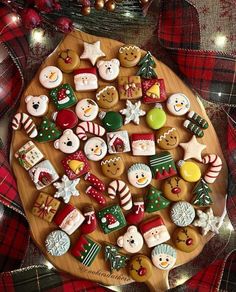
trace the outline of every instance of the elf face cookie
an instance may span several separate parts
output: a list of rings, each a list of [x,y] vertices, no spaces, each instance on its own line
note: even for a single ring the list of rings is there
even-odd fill
[[[36,96],[28,95],[30,96],[26,96],[25,100],[27,112],[31,115],[37,117],[43,116],[43,115],[47,113],[48,109],[48,105],[49,101],[48,97],[45,95]]]
[[[200,239],[198,233],[192,228],[188,226],[186,227],[181,227],[176,229],[172,235],[172,238],[173,242],[178,249],[180,250],[188,253],[191,252],[197,248],[200,242]]]
[[[140,255],[133,256],[129,262],[129,266],[128,269],[130,277],[137,282],[146,282],[151,276],[153,272],[153,269],[152,264],[150,260],[147,256],[143,255],[140,254]]]
[[[58,86],[62,83],[63,79],[63,75],[60,69],[54,66],[48,66],[43,69],[42,70],[39,75],[39,80],[42,86],[48,89],[56,88]]]
[[[132,253],[136,253],[140,251],[142,249],[143,245],[143,238],[141,234],[138,231],[136,226],[132,225],[133,226],[129,226],[125,234],[124,234],[117,239],[117,244],[118,246],[123,248],[126,252]]]
[[[50,97],[52,100],[57,109],[59,110],[70,107],[76,104],[77,100],[77,98],[70,84],[67,83],[51,90],[50,93]]]
[[[181,93],[177,93],[172,95],[168,98],[166,105],[170,113],[177,116],[181,116],[185,114],[189,111],[190,107],[190,102],[187,96]]]
[[[78,102],[75,109],[77,115],[80,120],[85,121],[92,121],[96,118],[98,114],[99,108],[95,101],[94,101],[91,99],[85,98],[87,99],[83,99]]]
[[[125,169],[124,163],[121,157],[117,155],[109,155],[105,157],[101,163],[101,167],[103,174],[107,177],[114,179],[121,176],[123,173]]]
[[[175,249],[169,245],[167,244],[161,244],[157,246],[152,250],[151,256],[153,264],[158,268],[162,270],[170,270],[174,265],[176,261],[176,258],[177,254]]]
[[[131,137],[132,154],[135,156],[147,156],[154,155],[155,153],[155,143],[154,134],[152,133],[147,133],[145,134],[132,134]]]
[[[162,188],[164,196],[168,199],[172,201],[179,201],[184,199],[187,193],[187,186],[185,181],[179,177],[178,176],[174,176],[165,180],[164,181]]]
[[[88,140],[84,146],[84,152],[86,156],[89,160],[96,161],[102,160],[106,154],[107,152],[107,146],[105,142],[102,138],[97,137],[93,137],[89,139]]]
[[[55,148],[60,150],[65,153],[69,153],[67,154],[73,153],[79,149],[80,143],[79,138],[75,135],[71,129],[66,129],[68,130],[65,130],[60,138],[54,142],[54,146]]]
[[[161,127],[163,128],[159,129],[156,136],[157,140],[157,144],[160,148],[165,149],[167,150],[172,149],[177,147],[179,143],[179,135],[177,129],[174,127]]]
[[[172,205],[170,212],[170,217],[173,223],[177,225],[177,226],[184,227],[190,225],[193,221],[195,217],[195,210],[193,206],[189,203],[185,201],[180,201]]]
[[[120,61],[122,67],[133,67],[137,65],[140,60],[141,56],[141,52],[140,48],[134,45],[125,45],[119,48],[118,57]]]
[[[74,82],[76,91],[82,92],[85,91],[92,91],[97,89],[98,87],[98,80],[97,75],[96,68],[92,67],[94,68],[88,68],[78,69],[74,71]]]
[[[63,51],[58,55],[57,62],[58,67],[60,68],[62,72],[69,73],[74,72],[72,71],[79,67],[80,63],[80,60],[78,54],[74,51],[70,49],[68,49]]]
[[[107,138],[108,152],[111,154],[116,153],[120,153],[129,152],[130,150],[130,146],[128,132],[126,131],[119,131],[115,132],[107,133]]]
[[[118,59],[113,59],[109,60],[102,60],[97,62],[97,67],[101,78],[106,81],[112,81],[116,79],[118,77],[120,68],[120,63]]]
[[[99,88],[96,93],[96,100],[99,106],[99,107],[107,109],[111,108],[117,104],[119,99],[118,92],[114,86],[103,86]]]
[[[150,184],[150,183],[152,179],[152,174],[150,169],[147,165],[140,163],[135,163],[137,164],[133,164],[128,170],[128,179],[131,185],[138,188],[143,188]]]

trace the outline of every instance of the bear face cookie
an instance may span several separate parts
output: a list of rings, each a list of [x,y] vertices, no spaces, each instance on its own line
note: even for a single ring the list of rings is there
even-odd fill
[[[79,138],[75,135],[71,129],[66,129],[60,138],[54,142],[54,146],[55,148],[60,150],[64,153],[71,154],[69,153],[73,153],[79,149],[80,143]]]
[[[141,52],[140,48],[134,45],[125,45],[119,48],[118,57],[120,61],[122,67],[133,67],[137,65],[140,60],[141,56]]]
[[[39,75],[39,80],[42,86],[48,89],[56,88],[58,86],[62,83],[63,79],[63,75],[60,69],[54,66],[48,66],[41,70],[41,71]]]
[[[60,68],[62,72],[66,73],[70,73],[74,70],[79,67],[80,63],[80,59],[77,53],[74,51],[70,49],[68,49],[63,51],[58,55],[57,62],[58,67]]]
[[[95,67],[91,68],[84,68],[78,69],[74,71],[74,82],[76,91],[80,92],[87,91],[92,91],[97,89],[98,87],[98,81],[96,69]]]
[[[162,186],[163,193],[166,198],[172,201],[179,201],[185,199],[185,197],[187,193],[187,185],[185,181],[176,175],[165,180]]]
[[[87,98],[79,101],[76,106],[75,111],[79,119],[83,121],[92,121],[96,118],[98,114],[99,108],[95,101],[91,99]]]
[[[45,95],[36,96],[28,95],[30,96],[26,96],[25,100],[27,112],[31,115],[37,117],[43,116],[43,115],[47,113],[48,109],[48,105],[49,101],[48,97]]]
[[[102,86],[97,90],[96,95],[96,100],[99,106],[99,107],[107,109],[109,109],[116,105],[118,103],[119,99],[118,93],[117,89],[113,86]]]
[[[181,116],[186,114],[190,109],[190,102],[187,96],[181,93],[177,93],[172,95],[167,99],[167,104],[166,102],[167,108],[171,114],[178,116]]]
[[[156,267],[162,270],[170,270],[174,265],[176,261],[177,254],[175,249],[169,245],[167,244],[160,244],[153,249],[151,255],[152,261],[155,267]]]
[[[161,127],[163,128],[159,129],[156,136],[157,140],[157,145],[161,148],[166,150],[173,149],[177,147],[179,143],[179,135],[177,129],[174,127]]]
[[[138,252],[142,249],[143,245],[143,238],[140,232],[138,232],[137,227],[133,225],[131,226],[129,226],[125,234],[121,236],[117,239],[117,245],[124,248],[124,250],[130,253],[134,253]]]
[[[200,242],[200,238],[196,230],[191,227],[187,226],[188,227],[181,227],[176,229],[172,235],[172,239],[175,246],[180,250],[188,253],[191,252],[197,248]]]
[[[135,163],[137,164],[133,164],[128,170],[128,179],[131,185],[138,188],[143,188],[150,184],[150,183],[152,179],[152,174],[150,169],[146,164],[140,163]]]
[[[130,277],[137,282],[146,282],[151,276],[153,272],[153,269],[152,264],[150,260],[147,256],[143,255],[140,254],[133,257],[132,258],[129,262],[129,266],[128,269]]]
[[[89,139],[88,139],[84,146],[84,152],[86,156],[89,160],[96,161],[102,160],[105,156],[107,153],[107,146],[105,142],[102,138],[98,137],[93,137]]]
[[[101,163],[101,167],[103,174],[107,177],[114,179],[121,176],[123,173],[125,169],[125,166],[123,161],[121,157],[117,155],[109,155],[105,157]]]
[[[110,60],[101,60],[97,62],[97,66],[99,74],[102,79],[106,81],[112,81],[116,79],[118,77],[120,68],[120,63],[118,59],[112,59]]]

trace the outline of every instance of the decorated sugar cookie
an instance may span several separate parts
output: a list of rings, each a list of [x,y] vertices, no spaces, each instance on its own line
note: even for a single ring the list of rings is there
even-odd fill
[[[174,201],[180,201],[184,199],[187,193],[187,185],[185,181],[179,177],[178,176],[174,176],[164,180],[162,187],[163,193],[165,197],[169,200]]]
[[[92,121],[96,118],[98,114],[99,108],[95,101],[91,99],[87,98],[85,99],[83,99],[78,102],[75,108],[75,111],[79,119],[83,121]]]
[[[196,163],[189,161],[185,161],[181,160],[179,161],[178,161],[177,165],[179,169],[179,172],[181,176],[185,181],[190,182],[197,182],[201,177],[201,171],[199,167]]]
[[[33,120],[33,119],[30,118],[28,114],[19,112],[15,114],[12,120],[12,129],[15,130],[19,130],[23,127],[26,133],[30,138],[34,138],[37,137],[38,133],[36,126],[36,125]]]
[[[78,122],[78,118],[74,111],[70,109],[63,109],[61,110],[52,114],[52,118],[55,122],[58,127],[63,130],[67,129],[71,129],[75,127],[76,126]]]
[[[208,154],[210,155],[205,155],[202,160],[202,163],[205,164],[210,164],[210,166],[206,173],[205,172],[204,179],[205,181],[210,184],[210,183],[214,183],[216,179],[219,175],[222,168],[222,160],[219,155],[215,154]]]
[[[196,112],[192,111],[188,112],[187,116],[193,123],[197,124],[197,126],[201,127],[203,129],[207,129],[209,126],[208,122],[198,114]]]
[[[92,205],[88,205],[83,208],[83,215],[85,219],[83,223],[80,228],[80,230],[82,233],[83,234],[87,234],[91,233],[96,230],[97,226],[97,221],[95,213],[95,211]]]
[[[129,258],[125,255],[119,252],[117,247],[110,244],[106,243],[105,248],[105,254],[104,252],[105,257],[105,261],[109,261],[111,273],[114,270],[118,271],[126,266],[128,259]]]
[[[74,71],[74,82],[76,91],[80,92],[89,91],[93,91],[97,89],[98,87],[98,81],[96,69],[97,68],[94,67],[90,68],[83,68],[75,70]]]
[[[126,252],[132,253],[136,253],[140,251],[142,249],[143,245],[143,238],[140,232],[138,231],[136,226],[132,225],[133,226],[129,226],[125,233],[121,236],[119,236],[117,240],[117,244],[118,246],[123,248]]]
[[[82,59],[89,59],[93,66],[95,65],[98,59],[105,56],[105,53],[101,50],[100,45],[101,45],[99,40],[96,42],[91,44],[91,43],[84,42],[84,50],[81,56],[79,57]]]
[[[129,266],[128,269],[130,277],[137,282],[145,282],[152,276],[153,272],[153,268],[152,264],[150,260],[147,256],[143,255],[140,254],[140,255],[133,256],[129,262]]]
[[[102,60],[98,61],[96,65],[98,69],[99,74],[102,79],[106,81],[112,81],[116,79],[118,77],[120,69],[120,64],[119,60],[114,58],[115,59],[107,60]]]
[[[161,104],[157,103],[154,108],[148,111],[146,115],[146,122],[149,127],[154,130],[157,130],[161,128],[165,125],[166,121],[166,114],[164,110],[163,109]]]
[[[185,201],[179,201],[172,205],[170,212],[170,217],[173,223],[177,225],[177,226],[184,227],[190,225],[193,221],[195,217],[195,210],[191,204]]]
[[[53,141],[57,139],[61,136],[62,132],[62,131],[57,128],[54,122],[50,121],[47,117],[44,117],[40,124],[38,128],[38,134],[35,140],[39,142],[46,142]]]
[[[140,60],[141,56],[141,52],[140,48],[134,45],[123,45],[119,50],[118,55],[119,61],[120,59],[121,66],[129,68],[129,67],[133,67],[137,65]]]
[[[135,156],[147,156],[154,155],[156,151],[155,148],[155,141],[154,134],[152,133],[142,133],[138,134],[132,134],[131,137],[132,154]]]
[[[167,108],[171,114],[178,116],[182,116],[186,114],[189,111],[190,107],[190,102],[187,96],[182,93],[174,93],[176,94],[172,94],[167,100],[167,104],[166,102]]]
[[[190,120],[186,119],[183,123],[183,127],[185,128],[191,133],[195,135],[199,138],[202,138],[204,135],[204,131],[196,124],[191,122]]]
[[[164,102],[166,99],[167,98],[165,88],[164,80],[162,79],[145,79],[141,81],[143,82],[142,83],[143,99],[142,97],[143,102],[148,104],[155,103]]]
[[[63,231],[59,230],[55,230],[48,234],[48,235],[45,241],[45,245],[47,252],[53,256],[61,256],[67,252],[69,250],[70,246],[70,239],[68,235]]]
[[[105,206],[106,204],[106,198],[103,193],[99,190],[92,186],[89,186],[85,191],[85,193],[89,196],[97,203],[102,206]]]
[[[48,106],[49,100],[47,96],[45,95],[35,96],[29,95],[25,97],[26,108],[28,113],[33,116],[38,117],[42,116],[46,114],[48,110]]]
[[[153,264],[158,268],[162,270],[170,270],[174,265],[176,261],[177,254],[175,249],[169,245],[167,244],[161,244],[157,246],[152,250],[151,256]]]
[[[77,188],[76,188],[79,183],[80,179],[78,178],[77,178],[73,180],[69,180],[69,178],[65,175],[63,175],[60,182],[57,182],[53,183],[53,185],[57,190],[57,191],[54,195],[55,198],[62,198],[66,204],[67,203],[70,201],[71,196],[79,196],[80,194]]]
[[[152,186],[150,186],[145,198],[145,211],[149,213],[155,212],[165,208],[169,206],[170,203],[171,202],[161,195],[163,193],[156,188]]]
[[[120,99],[137,99],[142,97],[142,91],[141,82],[141,78],[138,76],[119,76],[118,79],[118,87]]]
[[[118,179],[111,181],[108,187],[108,196],[112,199],[113,199],[118,196],[119,196],[120,202],[120,206],[125,210],[130,210],[132,207],[132,196],[129,188],[127,184],[123,181],[119,179]]]
[[[172,239],[175,246],[180,250],[188,253],[193,251],[197,248],[200,243],[200,238],[198,233],[196,230],[189,226],[185,227],[182,227],[176,228],[173,234],[172,235]]]
[[[77,100],[77,98],[70,84],[66,83],[67,84],[63,84],[60,86],[51,90],[50,93],[50,97],[52,100],[57,109],[59,110],[70,107],[76,104]]]
[[[183,148],[184,152],[184,160],[192,159],[192,158],[197,160],[201,162],[202,160],[201,153],[206,147],[207,146],[198,142],[195,135],[193,135],[191,139],[188,142],[184,143],[180,143],[179,145]]]
[[[119,99],[119,97],[117,89],[113,86],[108,85],[106,86],[100,86],[96,93],[96,100],[100,108],[109,109],[116,105],[118,103]]]
[[[146,79],[152,79],[157,78],[157,75],[154,68],[156,67],[156,64],[150,51],[149,50],[143,58],[142,58],[138,64],[140,67],[137,73],[135,74],[141,76],[141,78]]]
[[[126,104],[126,108],[125,108],[119,111],[123,115],[125,115],[125,121],[124,123],[125,125],[133,121],[133,123],[139,125],[140,121],[140,117],[144,116],[147,113],[141,109],[141,101],[139,101],[133,104],[132,103],[130,100],[127,100]]]
[[[74,51],[70,49],[68,49],[63,51],[58,55],[57,62],[58,67],[60,68],[62,72],[66,73],[70,73],[74,70],[78,68],[80,64],[80,59],[77,53]]]
[[[102,160],[105,156],[107,153],[107,147],[106,143],[102,138],[98,137],[93,137],[89,139],[88,139],[84,146],[84,152],[86,156],[89,160],[96,161]]]
[[[103,174],[107,177],[114,179],[120,177],[123,173],[125,169],[125,166],[123,161],[121,157],[117,155],[108,155],[103,159],[101,163],[101,167]]]
[[[174,127],[169,127],[165,126],[167,127],[162,127],[162,128],[158,130],[156,137],[157,141],[157,145],[161,148],[167,150],[169,150],[177,147],[179,143],[179,139],[180,141],[178,130]]]
[[[132,224],[136,225],[142,221],[144,217],[144,201],[142,197],[135,197],[131,200],[133,200],[133,206],[131,212],[129,212],[126,216],[126,221],[129,223],[127,224]]]
[[[137,164],[133,164],[128,170],[128,179],[131,185],[138,188],[143,188],[150,184],[150,183],[152,179],[152,174],[150,168],[146,164],[140,163],[135,163]]]
[[[91,121],[87,122],[84,121],[84,122],[79,123],[77,127],[76,128],[76,133],[79,139],[84,141],[88,139],[87,133],[90,134],[92,134],[98,136],[103,136],[105,133],[105,128],[96,123]]]
[[[213,204],[213,201],[210,194],[212,191],[206,182],[201,178],[194,187],[192,193],[195,194],[191,202],[192,204],[201,207],[205,207],[209,206]]]
[[[58,149],[64,153],[69,153],[67,154],[73,153],[79,149],[80,143],[79,139],[74,133],[71,129],[66,129],[68,130],[65,130],[60,138],[54,142],[54,146],[57,150]]]
[[[60,69],[54,66],[48,66],[44,68],[43,68],[40,73],[39,76],[39,80],[42,86],[48,89],[56,88],[57,87],[62,83],[63,79],[63,75]]]
[[[119,112],[109,111],[107,112],[101,112],[99,113],[99,117],[102,121],[102,124],[105,129],[109,132],[109,131],[113,131],[117,130],[121,128],[123,124],[123,120],[121,115]]]
[[[130,150],[130,146],[128,132],[126,131],[119,131],[115,132],[107,133],[107,138],[108,152],[111,154],[116,153],[120,153],[129,152]]]
[[[103,181],[93,174],[89,172],[84,176],[84,180],[88,182],[95,188],[99,191],[104,192],[106,187]]]

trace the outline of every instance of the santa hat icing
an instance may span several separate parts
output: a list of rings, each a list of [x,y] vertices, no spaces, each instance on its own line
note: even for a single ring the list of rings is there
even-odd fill
[[[75,207],[70,204],[65,204],[64,208],[57,212],[57,213],[54,218],[54,223],[59,226],[68,215],[74,210],[75,210]]]
[[[119,221],[117,221],[115,217],[111,214],[110,213],[105,215],[104,216],[101,220],[102,223],[107,223],[108,228],[114,228],[118,226],[119,226]]]
[[[160,226],[165,225],[164,222],[160,216],[156,216],[156,217],[150,220],[143,222],[139,225],[139,228],[142,233],[143,234],[149,231],[153,228],[159,227]]]
[[[74,72],[74,76],[80,74],[92,74],[97,75],[96,67],[91,67],[93,68],[83,68],[75,70],[74,70],[73,74]]]
[[[153,141],[155,140],[154,135],[153,133],[146,133],[142,134],[133,134],[131,135],[131,139],[132,141],[149,140]]]

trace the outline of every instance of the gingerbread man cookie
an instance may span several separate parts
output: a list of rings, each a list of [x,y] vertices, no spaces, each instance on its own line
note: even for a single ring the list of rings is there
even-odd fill
[[[114,179],[122,175],[125,169],[125,166],[123,161],[121,157],[117,155],[109,155],[105,157],[101,163],[101,166],[103,174],[108,177]]]
[[[97,90],[96,95],[96,100],[99,106],[99,107],[107,109],[111,108],[117,104],[119,100],[119,97],[117,89],[113,86],[106,85],[108,86],[102,86]]]
[[[141,56],[141,52],[140,48],[134,45],[125,45],[119,48],[118,57],[120,61],[122,67],[133,67],[137,65],[140,60]]]
[[[59,68],[60,68],[62,72],[66,73],[70,73],[74,70],[78,68],[80,64],[80,59],[77,53],[74,51],[70,49],[68,49],[63,51],[58,55],[57,64]]]
[[[167,127],[162,127],[162,128],[158,130],[156,137],[157,139],[157,143],[160,148],[167,150],[172,149],[177,147],[179,143],[179,135],[177,129],[174,127],[169,127],[165,126]]]

